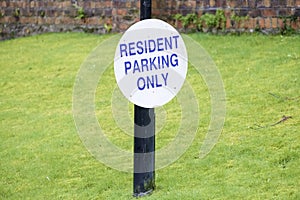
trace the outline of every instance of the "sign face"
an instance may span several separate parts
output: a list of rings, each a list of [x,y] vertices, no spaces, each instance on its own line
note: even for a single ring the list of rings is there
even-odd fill
[[[121,38],[116,49],[114,61],[114,71],[117,83],[121,91],[126,98],[133,103],[139,106],[147,108],[152,108],[164,105],[176,96],[183,84],[187,73],[188,61],[186,48],[183,40],[177,30],[167,23],[161,20],[155,19],[147,19],[136,23],[125,32]]]

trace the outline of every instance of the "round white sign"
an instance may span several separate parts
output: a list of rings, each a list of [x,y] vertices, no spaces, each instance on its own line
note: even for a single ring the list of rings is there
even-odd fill
[[[187,73],[188,61],[186,48],[183,40],[177,30],[167,23],[161,20],[155,19],[146,19],[148,20],[143,20],[133,25],[124,33],[117,46],[114,61],[114,71],[117,83],[121,91],[126,98],[133,103],[139,106],[147,108],[152,108],[164,105],[177,95],[183,84]]]

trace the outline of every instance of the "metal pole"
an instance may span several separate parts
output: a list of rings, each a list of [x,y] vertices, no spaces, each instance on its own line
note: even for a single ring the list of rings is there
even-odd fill
[[[155,117],[154,108],[144,108],[134,104],[134,167],[133,190],[133,196],[138,197],[144,196],[152,193],[155,187]],[[151,0],[140,0],[140,20],[149,19],[151,18]]]
[[[140,0],[140,20],[149,19],[151,18],[151,12],[152,4],[151,0]]]

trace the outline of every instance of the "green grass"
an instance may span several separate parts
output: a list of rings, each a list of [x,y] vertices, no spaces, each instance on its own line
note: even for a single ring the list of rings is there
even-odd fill
[[[300,105],[300,37],[263,36],[259,35],[245,36],[218,36],[194,34],[190,36],[200,43],[211,55],[221,73],[226,91],[227,114],[224,128],[217,144],[210,154],[203,159],[198,159],[199,151],[208,127],[210,110],[209,95],[205,83],[193,67],[189,68],[187,80],[193,85],[201,111],[200,125],[194,142],[185,154],[173,164],[156,172],[156,191],[147,199],[300,199],[300,193]],[[48,34],[0,42],[0,112],[1,129],[0,136],[0,199],[132,199],[132,174],[117,171],[102,164],[88,153],[77,134],[72,114],[72,95],[75,78],[81,64],[90,52],[108,36],[102,36],[74,33]],[[123,148],[132,150],[132,137],[125,135],[116,125],[111,113],[110,97],[115,85],[113,68],[109,67],[105,72],[97,88],[106,94],[96,94],[97,117],[109,139]],[[166,124],[158,124],[161,130],[157,136],[157,149],[161,148],[171,140],[178,127],[178,119],[172,120],[180,113],[176,99],[159,110],[157,118],[165,119]],[[284,115],[293,117],[275,126],[269,126],[280,120]],[[128,107],[132,116],[132,105]]]

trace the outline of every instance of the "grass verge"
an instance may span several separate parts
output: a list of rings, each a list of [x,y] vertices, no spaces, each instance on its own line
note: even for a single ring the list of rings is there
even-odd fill
[[[156,172],[156,188],[154,194],[144,199],[300,199],[300,173],[300,119],[299,115],[300,87],[300,40],[299,36],[288,37],[276,36],[216,36],[197,34],[191,36],[207,50],[220,70],[225,86],[227,98],[227,114],[224,129],[218,143],[211,153],[203,159],[197,158],[201,144],[206,133],[210,114],[209,94],[204,82],[193,67],[189,68],[187,78],[196,92],[201,112],[201,120],[197,135],[192,145],[184,155],[172,165]],[[108,36],[101,36],[73,33],[64,34],[47,34],[0,42],[0,89],[0,118],[1,124],[0,161],[0,199],[132,199],[132,175],[111,169],[100,163],[89,154],[82,144],[77,134],[72,115],[72,91],[77,71],[89,52]],[[105,72],[98,88],[106,93],[107,98],[96,94],[99,121],[110,139],[118,145],[128,149],[132,149],[132,138],[124,135],[115,125],[110,109],[110,96],[115,83],[112,66]],[[161,148],[171,140],[177,127],[175,122],[166,118],[167,122],[157,137],[157,148]],[[177,111],[175,100],[163,107],[168,116]],[[281,120],[283,115],[293,117],[280,123],[273,125]]]

